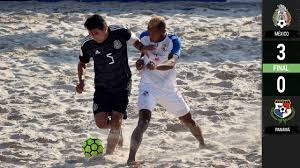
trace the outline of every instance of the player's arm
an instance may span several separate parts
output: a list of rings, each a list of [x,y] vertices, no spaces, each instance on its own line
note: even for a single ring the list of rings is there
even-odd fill
[[[144,46],[140,40],[138,38],[133,44],[133,46],[141,52],[141,53],[146,54],[147,51],[150,50],[154,50],[155,49],[155,45]]]
[[[144,57],[143,59],[144,55],[143,52],[140,57],[136,62],[136,66],[137,70],[142,70],[144,67]]]
[[[90,58],[86,52],[85,52],[83,47],[81,47],[81,52],[79,57],[80,61],[79,61],[77,69],[78,71],[78,76],[79,84],[77,84],[76,89],[76,90],[78,93],[82,93],[84,90],[85,83],[84,85],[85,77],[85,73],[86,65],[90,60]]]
[[[140,57],[136,62],[136,66],[137,70],[142,70],[144,67],[144,62],[143,58],[146,52],[147,46],[144,46],[140,40],[133,34],[131,34],[131,39],[128,41],[131,42],[133,46],[141,52],[141,56]],[[133,41],[130,41],[131,40]]]
[[[79,60],[78,67],[78,75],[79,83],[84,82],[85,76],[86,63],[84,63],[80,61]]]
[[[78,71],[78,76],[79,82],[76,87],[76,90],[78,93],[82,93],[84,90],[84,85],[85,87],[84,80],[85,76],[84,73],[85,75],[86,64],[81,62],[78,63],[78,69],[77,67]]]
[[[127,42],[127,44],[131,44],[132,45],[138,50],[141,52],[141,56],[140,57],[136,62],[136,66],[137,70],[142,70],[144,67],[144,62],[143,58],[145,54],[146,55],[148,50],[152,50],[156,48],[155,47],[154,45],[144,46],[141,40],[133,33],[128,29],[120,29],[119,31],[122,37],[124,37]]]
[[[172,41],[173,45],[173,47],[168,57],[168,60],[165,61],[157,65],[150,63],[154,65],[150,65],[150,68],[163,71],[169,70],[175,67],[177,60],[179,57],[181,50],[181,43],[178,37],[174,35],[170,37]],[[148,68],[148,65],[147,66]]]
[[[140,51],[140,52],[145,54],[147,50],[151,50],[155,49],[155,46],[154,45],[144,46],[140,39],[133,33],[128,29],[122,28],[124,29],[120,29],[119,31],[121,35],[122,36],[126,39],[127,43],[128,44],[133,45],[136,49]]]
[[[136,66],[137,70],[142,70],[144,67],[144,57],[147,53],[148,50],[154,50],[155,48],[155,46],[154,45],[144,46],[142,42],[139,38],[136,38],[136,36],[132,34],[131,36],[135,37],[133,39],[133,46],[141,52],[141,56],[140,57],[136,62]]]
[[[167,70],[173,69],[175,67],[178,56],[177,56],[173,54],[169,54],[168,58],[169,59],[155,66],[154,64],[156,70],[166,71]]]

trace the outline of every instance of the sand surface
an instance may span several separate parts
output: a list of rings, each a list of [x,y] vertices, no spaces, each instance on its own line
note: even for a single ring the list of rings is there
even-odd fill
[[[180,36],[183,42],[182,56],[177,66],[178,88],[183,94],[189,105],[194,118],[202,127],[206,141],[210,146],[206,149],[199,149],[197,142],[188,130],[184,128],[177,119],[158,105],[136,158],[144,161],[144,167],[166,168],[251,167],[261,167],[261,4],[239,4],[235,3],[215,4],[188,2],[174,3],[170,2],[160,3],[88,3],[70,2],[48,3],[26,2],[0,2],[0,84],[2,88],[0,94],[0,167],[101,167],[125,167],[129,149],[129,138],[138,121],[137,96],[139,77],[133,63],[140,55],[133,47],[129,47],[130,64],[133,72],[133,90],[128,109],[128,118],[123,124],[124,146],[113,155],[103,157],[91,162],[86,162],[81,152],[81,144],[87,137],[94,136],[106,140],[108,131],[98,129],[94,123],[92,109],[93,89],[93,62],[88,67],[86,92],[80,95],[75,93],[74,88],[77,81],[77,67],[80,41],[87,33],[83,26],[86,17],[94,13],[105,16],[109,24],[125,24],[138,34],[146,28],[147,21],[156,13],[165,17],[170,31]]]

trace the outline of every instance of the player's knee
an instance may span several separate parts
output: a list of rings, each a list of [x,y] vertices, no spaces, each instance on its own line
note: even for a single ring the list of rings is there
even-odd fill
[[[95,115],[95,122],[97,127],[102,129],[103,128],[107,128],[107,123],[108,125],[107,121],[107,117],[106,114],[102,113],[99,113]]]
[[[139,118],[138,127],[140,130],[144,132],[148,127],[150,122],[151,116],[151,111],[150,111],[146,109],[142,109],[141,111],[140,109],[140,114]]]
[[[100,120],[96,120],[96,125],[97,127],[102,129],[107,127],[107,121]]]
[[[142,109],[141,111],[140,109],[139,116],[139,120],[143,121],[144,122],[148,122],[149,124],[151,117],[151,111],[146,109]]]
[[[179,117],[179,119],[180,121],[187,126],[192,125],[190,126],[194,126],[196,124],[194,120],[192,119],[191,114],[192,113],[189,113],[181,117]]]

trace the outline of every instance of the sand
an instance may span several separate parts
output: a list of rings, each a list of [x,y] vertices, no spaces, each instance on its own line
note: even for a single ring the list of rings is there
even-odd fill
[[[125,167],[129,149],[130,136],[138,121],[137,96],[139,77],[133,63],[140,55],[133,47],[129,47],[130,64],[133,74],[133,90],[128,109],[128,119],[124,121],[123,132],[125,140],[123,148],[119,148],[114,155],[101,157],[88,163],[81,152],[81,143],[90,136],[97,137],[106,141],[108,130],[99,130],[94,123],[92,109],[93,89],[93,62],[88,67],[86,92],[80,95],[75,93],[74,87],[77,82],[77,67],[80,41],[87,33],[83,26],[86,17],[94,13],[105,16],[109,24],[125,24],[138,34],[146,28],[146,23],[155,13],[165,17],[170,31],[180,36],[183,42],[183,49],[180,61],[177,65],[178,88],[191,108],[191,113],[203,130],[204,136],[209,147],[205,149],[199,149],[197,142],[188,130],[184,128],[176,118],[158,106],[153,115],[151,123],[145,135],[136,159],[144,161],[143,167],[167,168],[250,167],[261,167],[261,4],[257,3],[242,4],[238,3],[210,4],[206,3],[186,2],[174,3],[170,2],[158,3],[119,3],[115,2],[95,3],[64,2],[54,3],[22,2],[0,2],[0,83],[2,87],[0,95],[0,167],[42,167],[99,167],[104,168]]]

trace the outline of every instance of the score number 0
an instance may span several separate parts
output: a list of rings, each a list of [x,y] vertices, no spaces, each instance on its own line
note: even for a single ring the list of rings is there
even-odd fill
[[[277,90],[279,93],[283,93],[285,90],[285,78],[283,76],[279,76],[277,79]],[[286,57],[285,50],[286,49],[284,44],[281,43],[277,45],[277,49],[279,49],[279,55],[277,55],[277,59],[281,61],[283,61],[285,58]]]

